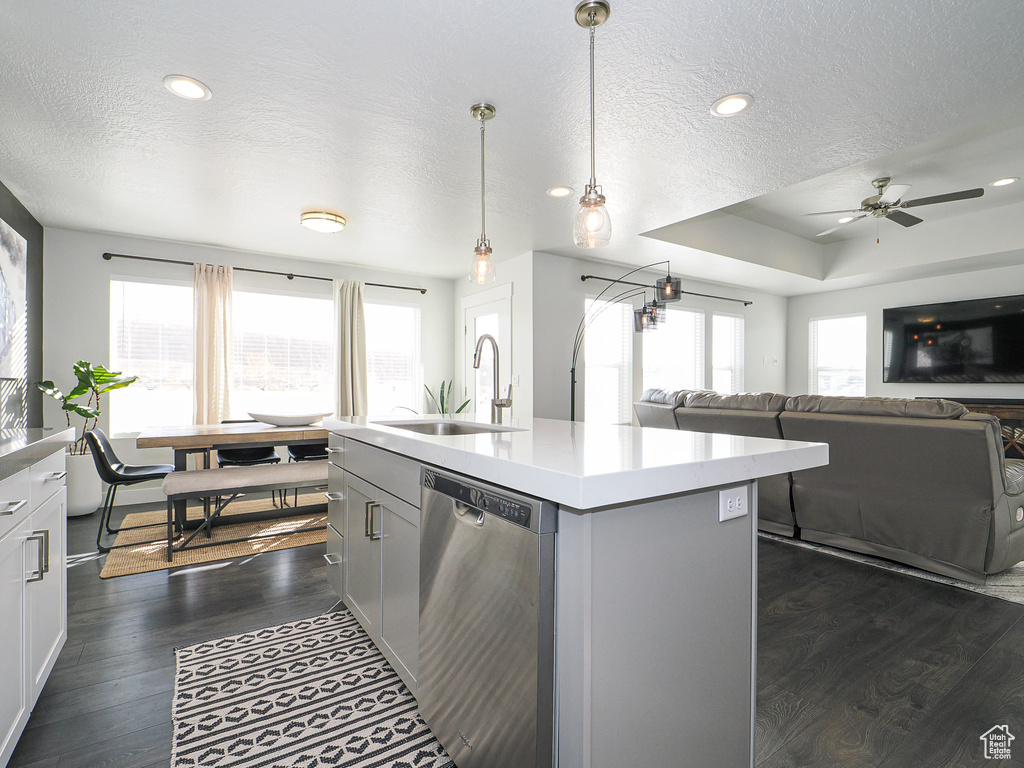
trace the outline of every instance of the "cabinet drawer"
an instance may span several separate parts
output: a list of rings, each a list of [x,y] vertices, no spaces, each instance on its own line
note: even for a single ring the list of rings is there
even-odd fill
[[[345,470],[367,481],[417,508],[420,508],[420,467],[418,463],[390,452],[361,443],[348,438],[345,443]]]
[[[343,469],[345,466],[344,458],[345,450],[345,438],[333,433],[329,435],[328,448],[328,457],[330,462],[336,466]]]
[[[332,525],[328,525],[326,532],[326,552],[325,556],[327,575],[327,580],[339,598],[344,598],[345,593],[344,588],[344,537]]]
[[[52,496],[66,484],[65,452],[61,450],[33,464],[29,469],[30,476],[29,505],[32,509],[38,508],[41,504]]]
[[[0,482],[0,537],[4,536],[32,512],[30,497],[30,469],[26,468]]]

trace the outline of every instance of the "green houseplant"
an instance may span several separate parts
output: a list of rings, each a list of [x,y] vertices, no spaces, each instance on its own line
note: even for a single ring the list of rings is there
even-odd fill
[[[78,516],[90,514],[100,505],[102,497],[102,487],[85,440],[85,431],[96,427],[101,413],[101,396],[111,391],[125,387],[136,381],[138,377],[110,371],[101,365],[94,365],[86,361],[77,361],[72,368],[78,383],[65,395],[51,379],[36,383],[38,389],[61,404],[61,408],[65,415],[68,427],[72,427],[72,413],[83,419],[80,433],[76,425],[76,438],[70,447],[67,459],[67,516]]]
[[[453,381],[447,382],[443,379],[439,391],[439,399],[435,397],[429,386],[424,385],[425,389],[438,413],[442,415],[449,415],[461,413],[467,407],[471,401],[468,399],[459,406],[453,411],[453,402],[451,398]]]

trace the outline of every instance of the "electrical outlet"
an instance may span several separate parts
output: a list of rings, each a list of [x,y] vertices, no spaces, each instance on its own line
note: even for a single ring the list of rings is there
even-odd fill
[[[719,518],[720,522],[744,516],[748,514],[748,486],[745,485],[719,491]]]

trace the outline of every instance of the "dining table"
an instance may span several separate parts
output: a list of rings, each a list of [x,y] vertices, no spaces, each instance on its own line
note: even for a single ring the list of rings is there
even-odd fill
[[[285,445],[327,443],[329,432],[320,424],[281,427],[259,422],[234,422],[210,425],[164,426],[144,428],[135,440],[138,449],[159,448],[171,448],[173,452],[173,464],[176,472],[188,470],[188,455],[199,455],[202,459],[202,468],[209,468],[211,452],[222,449]],[[219,518],[216,524],[243,522],[304,514],[326,507],[321,505],[285,508],[231,515],[228,519]],[[189,521],[186,517],[186,501],[173,501],[176,522],[183,529],[201,525],[203,521]]]

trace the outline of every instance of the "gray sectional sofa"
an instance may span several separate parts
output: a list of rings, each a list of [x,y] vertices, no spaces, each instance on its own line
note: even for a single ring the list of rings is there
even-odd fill
[[[970,413],[964,406],[950,401],[779,395],[770,393],[721,395],[712,392],[648,390],[635,407],[640,426],[823,442],[830,445],[830,461],[827,466],[759,480],[758,507],[760,529],[886,558],[944,575],[977,582],[1024,559],[1024,460],[1005,459],[998,420],[990,415]]]

